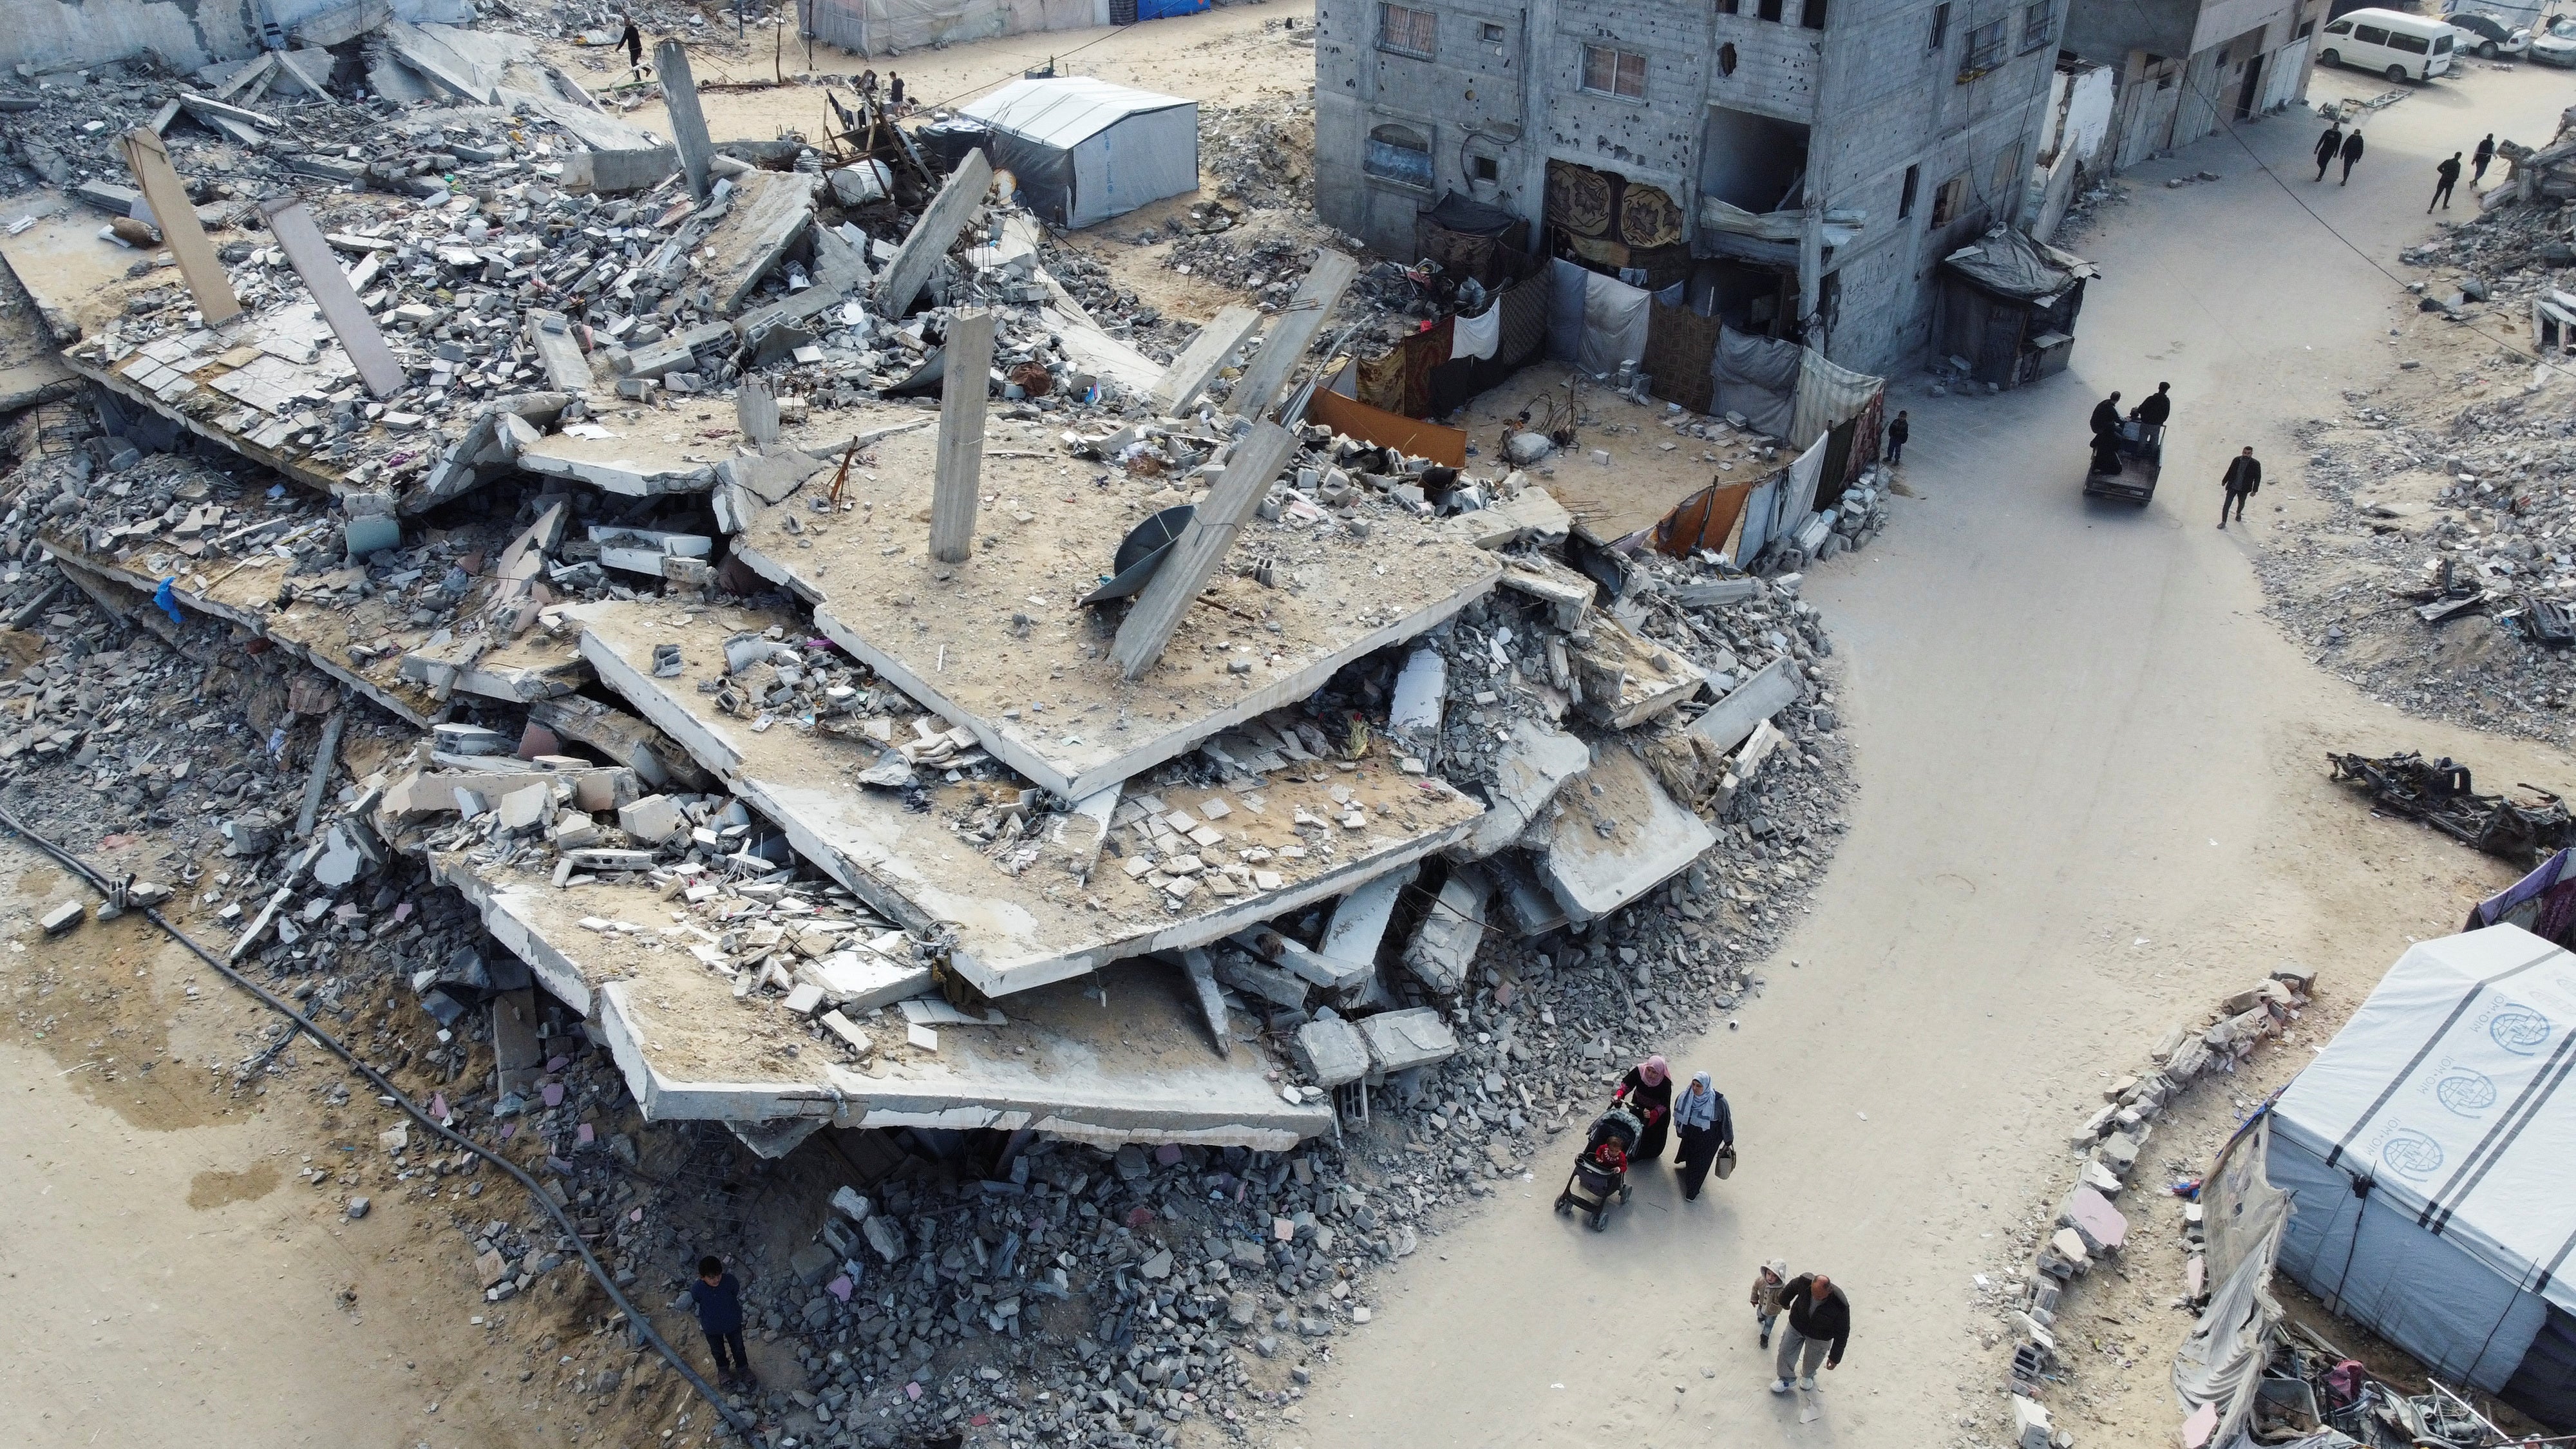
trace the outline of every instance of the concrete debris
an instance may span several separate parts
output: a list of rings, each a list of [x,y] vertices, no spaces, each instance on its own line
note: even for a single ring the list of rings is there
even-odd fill
[[[1102,1445],[1246,1391],[1238,1364],[1367,1323],[1370,1276],[1592,1109],[1605,1072],[1762,989],[1761,964],[1840,835],[1846,769],[1819,618],[1786,579],[1589,539],[1537,469],[1433,463],[1302,420],[1319,344],[1415,293],[1320,230],[1243,240],[1247,211],[1302,204],[1304,181],[1260,160],[1296,107],[1205,108],[1218,196],[1175,218],[1187,251],[1249,295],[1211,320],[1163,316],[994,192],[980,151],[945,176],[871,126],[818,143],[716,141],[677,44],[656,72],[676,135],[651,136],[599,108],[523,36],[393,20],[356,5],[279,50],[173,84],[131,85],[97,118],[45,87],[23,153],[74,200],[0,245],[87,396],[30,413],[0,495],[0,603],[9,609],[0,784],[78,850],[165,850],[178,885],[134,882],[314,1008],[379,1020],[375,1050],[470,1134],[518,1153],[637,1283],[677,1261],[690,1191],[739,1163],[844,1148],[863,1176],[747,1281],[749,1309],[807,1365],[837,1423],[947,1349],[1083,1297],[1095,1335],[1045,1363],[1116,1355],[1110,1400],[1016,1427]],[[475,1196],[463,1159],[399,1130],[327,1180],[353,1223],[385,1192]],[[467,1213],[458,1247],[487,1303],[568,1284],[566,1244]],[[2225,1059],[2278,1003],[2266,998],[2175,1045],[2184,1065]],[[92,118],[129,137],[142,180],[50,145]],[[156,229],[180,267],[95,236],[117,219]],[[292,1041],[230,1069],[237,1089],[298,1069]],[[1121,538],[1158,518],[1126,593],[1107,595]],[[1883,511],[1867,482],[1845,494],[1855,542]]]

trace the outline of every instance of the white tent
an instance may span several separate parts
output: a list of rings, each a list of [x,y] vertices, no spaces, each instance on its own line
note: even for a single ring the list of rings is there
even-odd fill
[[[2576,957],[2515,926],[2501,925],[2416,945],[2408,950],[2328,1047],[2288,1087],[2274,1107],[2267,1174],[2296,1204],[2281,1243],[2279,1264],[2332,1308],[2407,1350],[2442,1378],[2487,1390],[2558,1430],[2576,1429],[2576,1281],[2576,1137]]]
[[[1081,76],[1016,80],[962,107],[960,113],[989,127],[991,162],[1015,176],[1021,196],[1036,214],[1061,227],[1086,227],[1164,198],[1193,191],[1199,186],[1197,103]]]

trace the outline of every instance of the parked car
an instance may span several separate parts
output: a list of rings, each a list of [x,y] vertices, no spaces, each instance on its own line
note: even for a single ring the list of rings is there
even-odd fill
[[[2390,81],[2423,80],[2448,72],[2452,64],[2456,30],[2447,22],[2385,9],[2367,8],[2351,11],[2333,20],[2324,29],[2320,58],[2323,62],[2384,74]]]
[[[2555,15],[2533,36],[2527,57],[2533,61],[2566,67],[2576,67],[2576,19]]]
[[[2464,34],[2456,42],[2457,48],[2472,51],[2482,59],[2494,60],[2506,56],[2521,56],[2529,50],[2533,38],[2530,29],[2511,26],[2494,15],[2462,12],[2447,17],[2448,23]]]

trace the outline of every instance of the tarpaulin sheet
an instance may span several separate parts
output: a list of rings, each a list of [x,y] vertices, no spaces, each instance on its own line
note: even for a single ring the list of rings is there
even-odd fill
[[[1210,8],[1210,0],[1137,0],[1137,16],[1140,21],[1145,20],[1174,17],[1204,12]]]
[[[1723,328],[1712,364],[1714,397],[1713,410],[1721,414],[1733,412],[1744,416],[1753,430],[1776,437],[1788,438],[1793,420],[1803,349],[1796,342],[1766,338]]]
[[[1325,425],[1362,441],[1387,447],[1453,467],[1465,467],[1467,438],[1465,431],[1390,413],[1329,391],[1318,391],[1310,402],[1306,420]]]
[[[1574,361],[1580,353],[1584,326],[1584,302],[1592,272],[1564,258],[1552,259],[1548,277],[1550,304],[1548,316],[1548,356],[1566,361]]]
[[[1784,470],[1755,485],[1748,494],[1743,507],[1741,535],[1734,553],[1734,561],[1740,566],[1756,557],[1773,536],[1772,523],[1786,476]]]
[[[2492,1391],[2504,1385],[2554,1305],[2566,1312],[2576,1303],[2576,1100],[2576,957],[2509,923],[2415,945],[2406,952],[2322,1053],[2285,1089],[2274,1109],[2270,1174],[2298,1204],[2281,1249],[2281,1263],[2338,1311],[2371,1328],[2441,1373]]]
[[[1786,437],[1793,446],[1804,447],[1834,427],[1861,414],[1871,399],[1883,391],[1885,380],[1839,367],[1812,349],[1802,349],[1792,418]]]
[[[2229,1445],[2251,1417],[2270,1350],[2270,1338],[2283,1314],[2268,1290],[2288,1202],[2262,1178],[2264,1119],[2258,1119],[2253,1132],[2239,1137],[2234,1154],[2234,1195],[2224,1199],[2229,1209],[2242,1209],[2232,1225],[2236,1255],[2223,1275],[2218,1272],[2219,1253],[2210,1254],[2214,1281],[2209,1303],[2176,1355],[2172,1382],[2186,1406],[2215,1405],[2219,1422],[2208,1443]]]
[[[2561,850],[2517,883],[2473,907],[2464,929],[2471,930],[2508,922],[2563,947],[2570,944],[2571,927],[2576,927],[2576,852]]]
[[[2000,228],[1944,257],[1943,265],[1990,292],[2011,299],[2035,302],[2049,300],[2079,279],[2098,277],[2098,269],[2087,261],[2028,237],[2019,231]]]
[[[1794,460],[1787,472],[1772,530],[1775,535],[1785,536],[1798,528],[1815,509],[1815,500],[1821,480],[1827,441],[1820,437]]]
[[[1550,277],[1536,276],[1522,279],[1504,291],[1498,304],[1502,314],[1501,332],[1497,354],[1498,361],[1516,365],[1527,361],[1546,347],[1548,335]]]
[[[1157,200],[1198,188],[1196,102],[1083,77],[1052,77],[1015,81],[962,107],[961,114],[990,128],[992,164],[1015,175],[1019,191],[1033,211],[1060,226],[1077,227],[1095,224]]]
[[[1635,363],[1643,358],[1650,321],[1651,293],[1594,272],[1588,275],[1584,301],[1583,334],[1576,358],[1578,367],[1595,375],[1615,372],[1622,363]]]

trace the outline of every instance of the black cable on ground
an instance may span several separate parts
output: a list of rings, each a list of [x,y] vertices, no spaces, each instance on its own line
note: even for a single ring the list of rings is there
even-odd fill
[[[184,933],[153,907],[140,912],[179,944],[349,1065],[376,1089],[439,1137],[500,1168],[525,1189],[574,1247],[592,1278],[625,1316],[630,1327],[662,1356],[718,1414],[723,1425],[756,1449],[766,1449],[754,1419],[733,1409],[652,1326],[650,1319],[624,1296],[563,1209],[522,1167],[438,1122],[381,1073],[300,1012]],[[110,895],[109,881],[86,863],[29,828],[4,806],[0,806],[0,823],[87,882],[103,896]]]

